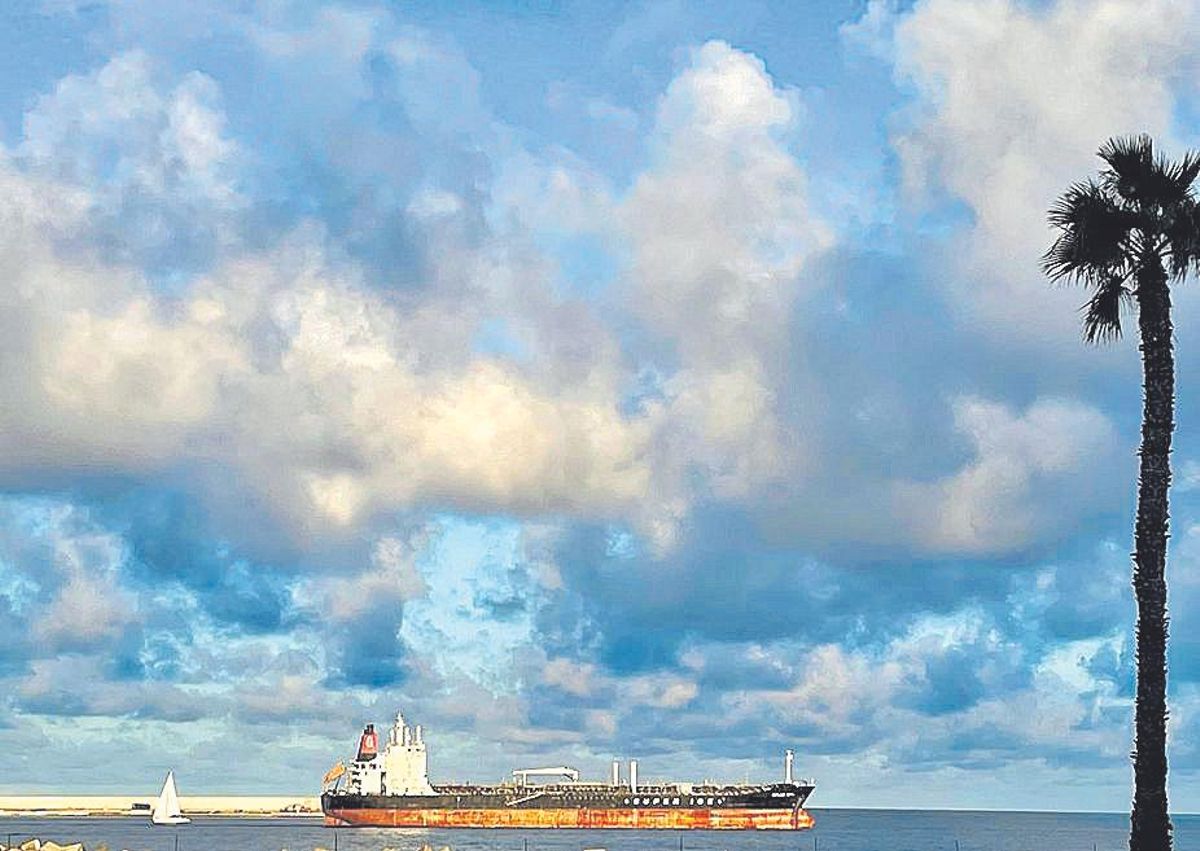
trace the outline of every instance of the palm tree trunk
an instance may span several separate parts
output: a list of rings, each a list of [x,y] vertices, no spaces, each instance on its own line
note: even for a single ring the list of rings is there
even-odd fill
[[[1137,610],[1137,675],[1135,711],[1134,776],[1135,789],[1131,820],[1130,851],[1170,851],[1171,831],[1166,794],[1167,766],[1166,743],[1167,622],[1165,568],[1169,516],[1168,493],[1171,479],[1170,458],[1174,409],[1174,369],[1170,295],[1161,259],[1156,255],[1146,258],[1138,274],[1137,294],[1143,367],[1144,397],[1133,578]]]

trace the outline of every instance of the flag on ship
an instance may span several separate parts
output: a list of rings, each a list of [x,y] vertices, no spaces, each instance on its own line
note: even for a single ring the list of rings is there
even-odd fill
[[[327,786],[333,783],[346,772],[346,767],[343,762],[339,761],[324,775],[322,785]]]

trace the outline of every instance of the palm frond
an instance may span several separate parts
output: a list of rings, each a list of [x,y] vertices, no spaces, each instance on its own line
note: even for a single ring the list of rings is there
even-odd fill
[[[1049,224],[1061,232],[1042,258],[1042,269],[1052,280],[1069,279],[1091,281],[1112,271],[1124,262],[1130,232],[1137,224],[1136,216],[1118,205],[1107,189],[1093,181],[1074,183],[1051,208],[1048,215]]]
[[[1138,135],[1111,138],[1101,146],[1097,154],[1109,166],[1103,173],[1106,185],[1123,198],[1134,198],[1138,189],[1152,180],[1155,169],[1153,142],[1150,136],[1143,134]]]
[[[1200,151],[1187,151],[1179,161],[1170,164],[1169,171],[1172,180],[1180,189],[1185,194],[1191,195],[1193,185],[1200,173]]]
[[[1128,205],[1147,214],[1152,211],[1167,209],[1191,197],[1191,187],[1200,171],[1200,161],[1191,153],[1178,162],[1173,162],[1160,155],[1156,155],[1151,137],[1142,135],[1112,138],[1097,152],[1109,167],[1102,172],[1102,184]]]
[[[1165,231],[1167,242],[1166,250],[1169,255],[1169,273],[1177,280],[1181,280],[1190,270],[1200,274],[1200,204],[1191,198],[1174,210],[1169,224]]]
[[[1122,332],[1121,319],[1122,309],[1132,304],[1132,294],[1126,289],[1121,276],[1111,276],[1104,280],[1084,307],[1083,330],[1085,340],[1090,344],[1097,344],[1114,340],[1120,338]]]

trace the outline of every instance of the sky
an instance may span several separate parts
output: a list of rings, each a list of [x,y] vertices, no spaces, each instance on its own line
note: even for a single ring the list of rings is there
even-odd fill
[[[185,793],[311,793],[367,722],[386,723],[397,710],[425,728],[433,780],[495,781],[523,764],[569,764],[602,779],[611,758],[638,758],[644,778],[774,780],[790,746],[800,775],[817,779],[812,805],[1125,810],[1129,802],[1133,608],[1128,576],[1141,393],[1135,341],[1090,348],[1080,340],[1081,290],[1048,284],[1039,270],[1049,204],[1072,182],[1098,170],[1097,149],[1109,136],[1147,131],[1170,156],[1200,145],[1200,7],[1189,0],[850,0],[824,3],[573,0],[335,3],[282,0],[19,0],[0,6],[0,750],[0,792],[153,793],[170,767]],[[1179,386],[1170,564],[1170,797],[1175,810],[1200,811],[1200,302],[1189,281],[1175,293]]]

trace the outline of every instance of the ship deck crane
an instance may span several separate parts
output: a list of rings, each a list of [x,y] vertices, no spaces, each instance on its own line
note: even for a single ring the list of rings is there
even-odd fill
[[[528,785],[528,777],[533,776],[551,776],[568,778],[573,782],[577,782],[579,778],[579,772],[575,769],[565,766],[556,767],[521,769],[512,770],[513,778],[521,785]]]

